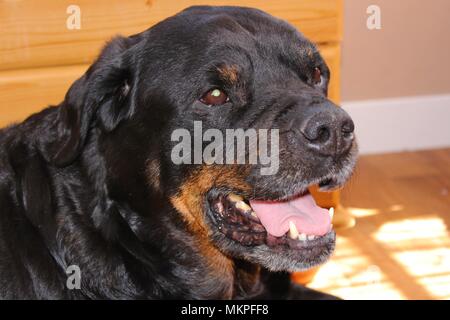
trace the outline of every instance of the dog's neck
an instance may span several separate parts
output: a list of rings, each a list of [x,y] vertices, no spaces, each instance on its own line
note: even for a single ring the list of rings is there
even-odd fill
[[[261,278],[261,267],[257,265],[241,260],[235,260],[235,273],[234,298],[244,298],[248,299],[253,298],[261,294],[264,289],[263,281],[262,283]]]

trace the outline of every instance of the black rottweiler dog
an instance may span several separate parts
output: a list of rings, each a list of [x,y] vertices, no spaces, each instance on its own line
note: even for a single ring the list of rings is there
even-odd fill
[[[351,175],[356,155],[353,123],[347,114],[326,98],[329,70],[315,47],[289,24],[256,9],[200,6],[190,8],[135,36],[115,38],[107,44],[94,64],[71,87],[62,103],[31,116],[22,123],[0,131],[0,298],[99,299],[231,299],[330,298],[325,295],[291,283],[288,272],[303,270],[324,262],[334,250],[335,235],[327,211],[318,207],[308,192],[309,186],[319,184],[323,190],[331,190],[342,185]],[[203,129],[215,129],[225,133],[227,129],[279,129],[279,162],[276,172],[261,175],[263,164],[177,163],[173,162],[174,131],[183,128],[192,134],[195,120],[201,122]],[[79,286],[68,286],[68,276],[74,265],[78,271]]]

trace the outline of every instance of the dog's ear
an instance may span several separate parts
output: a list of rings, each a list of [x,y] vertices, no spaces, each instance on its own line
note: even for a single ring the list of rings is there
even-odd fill
[[[123,120],[131,116],[133,112],[132,104],[130,98],[133,82],[134,70],[133,56],[130,51],[139,40],[138,36],[128,38],[120,37],[115,38],[106,45],[99,57],[86,73],[71,86],[59,108],[56,123],[56,134],[45,145],[43,154],[46,159],[57,166],[64,166],[70,163],[77,157],[84,146],[89,129],[95,125],[106,131],[112,131]]]

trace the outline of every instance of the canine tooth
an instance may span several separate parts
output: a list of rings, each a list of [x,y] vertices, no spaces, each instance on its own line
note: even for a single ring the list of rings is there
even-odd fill
[[[301,241],[305,241],[307,238],[306,234],[302,233],[300,233],[298,237],[299,240]]]
[[[220,202],[219,202],[215,204],[215,210],[220,213],[223,213],[224,209],[223,204]]]
[[[238,201],[240,202],[235,203],[236,208],[237,208],[245,212],[250,211],[253,209],[243,201]]]
[[[259,219],[255,212],[252,210],[250,214],[255,218]]]
[[[307,238],[309,240],[314,240],[315,239],[315,235],[308,235]]]
[[[334,208],[332,207],[330,208],[329,209],[329,213],[331,220],[333,219],[334,215]]]
[[[228,199],[232,201],[233,202],[238,202],[243,201],[243,198],[241,196],[231,193],[228,195]]]
[[[290,238],[295,239],[297,239],[299,237],[299,233],[295,225],[291,220],[289,223],[289,234]]]

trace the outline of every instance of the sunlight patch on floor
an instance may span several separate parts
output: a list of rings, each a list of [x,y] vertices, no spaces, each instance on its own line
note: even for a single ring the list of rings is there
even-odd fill
[[[366,217],[375,215],[379,214],[379,210],[377,209],[358,208],[347,207],[346,209],[350,214],[356,218]]]
[[[345,299],[404,299],[412,296],[406,288],[411,285],[418,286],[426,296],[441,299],[450,299],[450,238],[444,222],[439,216],[428,217],[387,222],[372,234],[367,234],[367,242],[356,243],[351,237],[338,236],[336,253],[330,262],[321,267],[309,287],[336,295]],[[372,209],[360,210],[361,216],[376,214]],[[395,279],[389,278],[386,274],[395,274],[400,277]],[[370,255],[375,245],[377,257]],[[400,284],[395,281],[412,281],[413,283]],[[381,265],[376,265],[373,261],[379,261]]]
[[[423,244],[441,244],[442,240],[449,240],[445,224],[440,217],[426,217],[428,218],[409,219],[398,221],[385,223],[375,235],[375,239],[389,246],[399,246],[410,245],[411,241],[418,244],[420,242]]]
[[[408,220],[386,224],[375,234],[375,238],[390,250],[394,259],[402,266],[409,275],[413,276],[416,281],[436,298],[443,299],[450,297],[450,239],[444,221],[438,217],[430,217],[423,219]]]
[[[390,284],[383,273],[378,266],[371,264],[370,259],[362,254],[356,245],[351,240],[338,236],[336,253],[332,260],[323,266],[319,271],[312,282],[308,287],[327,292],[345,299],[360,299],[364,300],[373,299],[378,299],[382,294],[385,299],[402,299],[404,298],[400,291]]]

